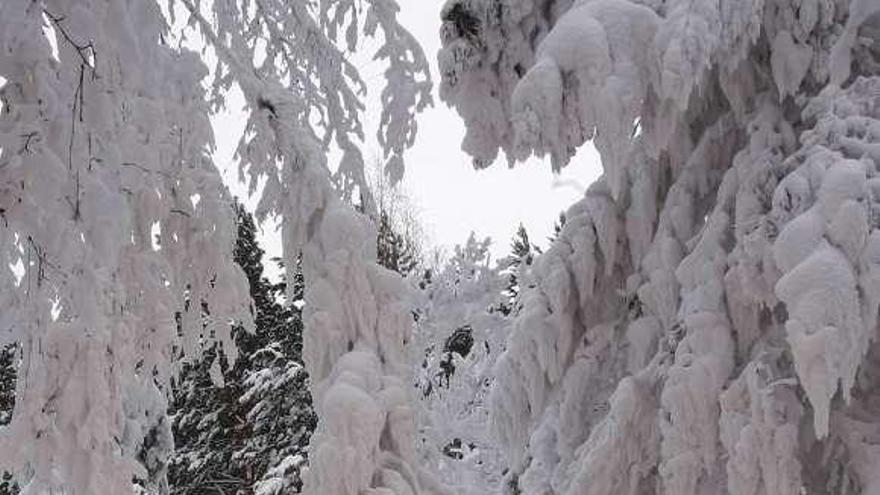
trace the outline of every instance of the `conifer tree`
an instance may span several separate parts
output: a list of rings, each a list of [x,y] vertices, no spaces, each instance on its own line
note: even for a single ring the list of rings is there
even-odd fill
[[[204,358],[196,363],[185,365],[181,380],[174,392],[174,431],[177,447],[169,470],[172,493],[183,494],[212,493],[218,491],[269,494],[298,492],[301,486],[299,471],[305,460],[305,448],[316,423],[307,386],[307,376],[301,364],[302,340],[302,324],[297,304],[283,305],[279,300],[286,289],[286,283],[273,284],[263,276],[263,251],[256,242],[256,229],[252,216],[238,204],[238,236],[234,258],[246,275],[252,296],[256,331],[252,334],[237,326],[233,333],[240,355],[233,365],[214,345],[204,352]],[[289,294],[302,294],[302,276],[295,266],[292,282],[299,285]]]
[[[409,195],[399,185],[393,184],[382,171],[379,164],[374,164],[374,171],[369,175],[367,194],[362,195],[361,202],[354,207],[361,213],[369,213],[377,231],[377,262],[380,266],[406,277],[422,263],[423,233],[415,212],[415,207]],[[371,201],[375,208],[375,212],[370,213],[366,206],[367,201]]]
[[[15,345],[10,345],[0,350],[0,426],[8,424],[15,401],[15,397],[14,393],[16,376],[15,363]]]
[[[536,255],[540,253],[540,248],[530,242],[527,231],[521,223],[511,243],[511,254],[501,262],[505,267],[502,271],[507,278],[507,285],[503,293],[504,299],[497,308],[506,316],[517,311],[518,301],[522,289],[521,285],[524,272],[531,266]]]
[[[223,352],[213,345],[205,350],[199,362],[184,365],[182,377],[174,393],[174,434],[177,448],[171,460],[169,474],[173,494],[213,493],[219,490],[267,495],[298,493],[302,486],[300,472],[306,461],[306,446],[318,420],[312,408],[306,373],[302,365],[302,319],[303,277],[298,263],[280,283],[272,283],[263,276],[263,251],[257,243],[253,217],[238,204],[238,236],[234,258],[245,274],[253,297],[256,331],[253,335],[238,327],[232,332],[240,354],[235,363],[230,364]],[[377,224],[377,259],[382,266],[405,276],[418,266],[418,240],[397,231],[387,204],[381,203]],[[284,294],[292,294],[294,299],[289,305],[278,302]],[[287,293],[287,283],[294,285]]]
[[[396,230],[388,212],[384,209],[378,214],[377,261],[381,266],[405,276],[412,272],[419,264],[419,248],[415,239]]]
[[[248,434],[234,455],[234,461],[248,471],[255,481],[252,491],[257,495],[277,495],[283,493],[299,493],[302,487],[300,472],[307,459],[306,449],[317,422],[308,385],[308,376],[302,364],[302,335],[303,327],[300,310],[303,302],[303,279],[300,264],[296,263],[281,283],[273,284],[261,277],[263,303],[257,303],[257,331],[255,335],[242,334],[242,340],[249,350],[250,367],[243,372],[243,394],[239,400],[245,422],[249,427]],[[286,293],[295,297],[289,304],[279,304],[278,299]],[[246,270],[250,281],[250,274],[262,269],[261,260]],[[243,222],[252,229],[254,224],[248,214]],[[242,255],[262,251],[255,247],[245,251]],[[287,293],[287,284],[293,284],[292,290]]]

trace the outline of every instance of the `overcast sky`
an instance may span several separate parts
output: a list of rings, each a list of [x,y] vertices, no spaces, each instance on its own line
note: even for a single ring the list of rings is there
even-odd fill
[[[559,175],[553,174],[549,162],[535,159],[509,169],[503,156],[490,168],[478,171],[473,169],[470,159],[460,148],[465,126],[454,110],[440,101],[436,88],[439,81],[436,58],[439,47],[440,10],[444,1],[435,0],[401,1],[401,22],[420,40],[429,61],[434,82],[434,105],[418,117],[419,128],[415,146],[406,153],[406,171],[402,186],[414,204],[431,246],[449,248],[465,241],[471,230],[481,237],[490,236],[493,240],[493,253],[496,258],[508,254],[510,241],[520,222],[525,225],[533,241],[544,246],[558,214],[582,196],[587,186],[600,175],[601,167],[598,156],[591,144],[584,146],[570,164]],[[230,112],[215,119],[215,129],[218,146],[216,158],[234,194],[242,197],[246,190],[237,183],[237,171],[231,160],[234,147],[244,125],[243,118],[234,110],[241,107],[240,103],[230,102]],[[374,86],[371,91],[374,98],[381,89],[383,68],[380,62],[359,64],[365,81]],[[372,110],[366,118],[367,139],[374,142],[365,143],[364,154],[367,159],[378,152],[374,139],[377,116]],[[268,255],[280,255],[279,243],[268,226],[264,239]]]

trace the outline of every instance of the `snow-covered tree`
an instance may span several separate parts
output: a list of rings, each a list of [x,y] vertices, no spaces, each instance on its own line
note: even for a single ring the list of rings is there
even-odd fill
[[[307,446],[317,421],[308,385],[308,377],[302,362],[302,337],[303,327],[300,309],[303,301],[304,283],[299,264],[288,266],[283,283],[271,284],[260,275],[259,295],[255,294],[256,320],[256,331],[253,336],[242,334],[242,345],[250,349],[249,366],[242,375],[243,394],[239,399],[242,412],[240,421],[249,427],[233,457],[233,462],[248,472],[254,481],[252,490],[255,495],[276,495],[300,492],[303,483],[302,472],[308,457]],[[241,225],[250,233],[243,236],[246,240],[236,252],[236,260],[242,264],[252,285],[258,273],[262,273],[260,251],[256,244],[253,222],[249,214],[242,213],[245,217]],[[282,305],[279,301],[284,293],[293,297]]]
[[[238,415],[238,399],[241,394],[240,380],[230,380],[231,370],[214,346],[202,353],[202,359],[192,364],[186,364],[173,389],[173,398],[168,409],[172,419],[172,431],[174,439],[174,450],[167,462],[170,493],[179,494],[206,492],[213,488],[219,487],[233,491],[248,484],[249,480],[240,475],[240,466],[231,463],[232,454],[240,442],[240,431],[247,427]],[[222,376],[222,383],[215,383],[218,379]],[[240,358],[235,365],[240,366]]]
[[[16,369],[16,346],[13,344],[0,349],[0,425],[6,425],[10,421],[15,402],[15,387],[17,374]]]
[[[417,281],[420,287],[417,293],[415,341],[411,351],[417,387],[420,392],[418,407],[418,452],[424,465],[436,470],[453,492],[460,495],[495,493],[499,485],[504,467],[501,454],[490,432],[487,398],[494,382],[492,369],[501,351],[504,338],[505,319],[500,307],[508,301],[503,292],[507,281],[501,273],[501,266],[492,266],[489,254],[489,239],[480,241],[472,234],[464,246],[457,246],[453,255],[441,270]]]
[[[566,213],[566,222],[551,248],[534,262],[532,282],[498,364],[492,398],[492,425],[512,467],[506,489],[524,494],[727,494],[878,493],[878,473],[878,351],[880,159],[880,3],[875,0],[632,0],[449,0],[444,8],[441,97],[456,108],[468,127],[463,145],[480,167],[490,164],[502,149],[511,162],[533,154],[550,156],[554,169],[567,165],[578,147],[591,138],[601,153],[605,175]]]
[[[255,329],[253,334],[238,326],[232,332],[240,356],[234,363],[229,363],[222,354],[217,360],[218,349],[213,347],[205,351],[201,360],[186,365],[174,390],[174,400],[171,407],[175,449],[170,461],[169,480],[172,493],[183,494],[207,493],[219,489],[233,493],[238,491],[271,495],[296,491],[301,487],[300,470],[306,458],[305,448],[316,421],[308,391],[307,376],[301,362],[302,340],[302,324],[298,308],[301,303],[301,297],[285,307],[280,301],[285,284],[273,284],[263,277],[263,250],[258,246],[253,218],[241,205],[236,205],[239,226],[234,258],[248,279],[253,306]],[[289,278],[297,286],[290,293],[302,294],[302,281],[295,268]]]
[[[400,276],[376,265],[375,230],[370,221],[347,204],[354,192],[366,190],[362,157],[356,143],[363,138],[361,122],[363,82],[347,54],[357,49],[362,33],[377,39],[375,57],[387,63],[378,141],[388,159],[384,170],[395,180],[403,174],[402,153],[415,139],[415,113],[430,102],[430,85],[426,61],[415,39],[396,21],[397,5],[391,0],[294,2],[283,0],[216,1],[210,7],[191,0],[181,0],[194,24],[218,58],[213,91],[219,98],[234,84],[243,93],[248,123],[238,151],[241,170],[249,176],[254,187],[264,179],[265,187],[257,212],[260,218],[273,214],[281,217],[282,241],[286,266],[301,258],[306,289],[303,319],[305,324],[303,357],[312,385],[312,396],[320,422],[311,442],[304,492],[312,494],[350,494],[368,491],[427,493],[441,489],[414,463],[413,424],[405,348],[409,341],[411,322],[405,296],[407,288]],[[331,144],[343,154],[332,175],[326,159]]]
[[[417,268],[419,261],[419,254],[418,247],[412,243],[410,238],[396,231],[392,223],[393,221],[387,212],[380,210],[377,228],[377,261],[380,265],[405,277]]]
[[[246,283],[232,260],[234,218],[219,174],[211,162],[212,135],[201,81],[207,71],[197,54],[165,45],[166,22],[155,2],[31,0],[10,0],[0,3],[0,205],[0,303],[2,318],[0,345],[17,342],[20,354],[15,406],[10,423],[0,431],[0,465],[15,470],[24,493],[130,493],[133,478],[147,478],[152,473],[137,459],[148,436],[154,434],[164,418],[173,347],[182,347],[188,356],[197,356],[204,332],[212,333],[232,355],[229,321],[248,319]],[[212,315],[205,319],[196,305],[183,308],[186,298],[210,306]]]
[[[387,176],[378,167],[373,167],[373,173],[368,174],[367,200],[371,199],[375,204],[375,211],[371,215],[378,232],[376,248],[378,264],[405,277],[408,276],[424,263],[424,253],[425,237],[418,219],[413,201],[399,184],[393,184]],[[366,205],[358,205],[359,211],[364,211]]]
[[[524,287],[528,287],[527,274],[536,257],[541,251],[539,247],[531,243],[527,231],[521,223],[511,243],[511,254],[501,262],[504,266],[503,273],[507,279],[507,284],[504,293],[506,300],[500,303],[498,308],[505,316],[518,313],[520,306],[520,296]]]

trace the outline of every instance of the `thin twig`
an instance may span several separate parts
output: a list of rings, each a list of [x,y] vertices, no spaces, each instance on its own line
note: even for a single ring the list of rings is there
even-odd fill
[[[92,71],[93,79],[97,77],[96,70],[97,58],[97,54],[92,41],[90,41],[86,44],[80,44],[74,41],[63,25],[65,17],[61,16],[56,16],[45,9],[43,11],[46,16],[55,26],[62,36],[76,51],[84,65],[89,67]],[[87,53],[91,55],[91,60],[86,55]]]
[[[25,139],[25,141],[22,147],[19,151],[19,154],[25,153],[29,153],[33,152],[29,148],[30,144],[33,139],[39,135],[37,131],[32,131],[20,136]]]

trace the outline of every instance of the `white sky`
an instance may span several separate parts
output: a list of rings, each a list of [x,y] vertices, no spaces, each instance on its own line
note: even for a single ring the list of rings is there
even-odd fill
[[[431,72],[435,83],[434,105],[419,117],[419,131],[414,148],[407,153],[407,170],[404,179],[405,187],[420,208],[422,221],[436,244],[449,247],[465,241],[471,231],[493,238],[493,252],[496,257],[507,254],[510,242],[519,223],[523,222],[533,241],[543,246],[560,212],[581,197],[587,186],[601,174],[601,167],[598,155],[592,145],[586,145],[560,175],[553,174],[549,162],[535,159],[509,168],[503,155],[488,169],[474,170],[470,157],[459,148],[466,129],[456,111],[440,101],[436,88],[439,83],[436,55],[440,47],[440,11],[445,1],[439,0],[401,1],[401,22],[419,39],[431,65]]]
[[[434,104],[418,117],[419,129],[414,147],[406,153],[406,171],[402,187],[413,203],[426,233],[429,248],[438,247],[449,250],[456,244],[464,242],[472,230],[480,237],[490,236],[493,240],[492,254],[497,258],[508,254],[511,240],[520,222],[527,228],[532,242],[544,246],[558,215],[584,194],[585,188],[601,174],[599,156],[591,144],[585,145],[560,175],[553,174],[549,162],[534,159],[509,169],[503,155],[489,168],[477,171],[472,167],[470,158],[459,148],[464,134],[464,124],[454,110],[440,101],[436,87],[439,81],[436,58],[439,47],[440,10],[444,0],[405,1],[401,2],[401,21],[420,41],[430,63],[435,86]],[[237,180],[237,167],[232,162],[233,151],[244,124],[240,112],[241,103],[230,101],[228,113],[214,119],[217,146],[216,159],[233,193],[243,198],[247,191]],[[382,88],[382,62],[368,62],[360,67],[374,99]],[[363,150],[366,161],[379,152],[374,138],[377,116],[369,111],[365,128],[368,141]],[[280,243],[271,226],[264,226],[263,244],[269,256],[280,256]]]

